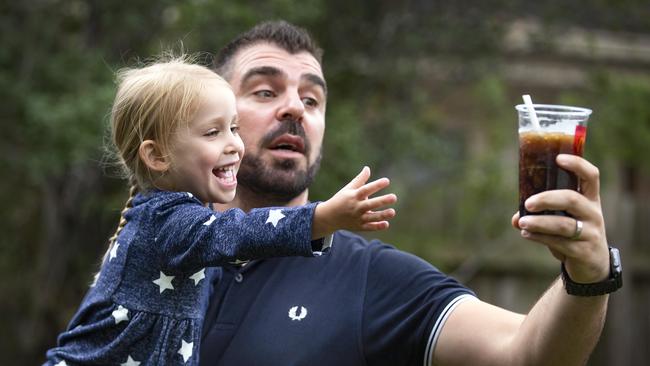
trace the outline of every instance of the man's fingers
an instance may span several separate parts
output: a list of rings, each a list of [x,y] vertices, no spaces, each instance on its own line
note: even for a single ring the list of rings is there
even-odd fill
[[[554,256],[564,262],[568,272],[573,280],[577,282],[589,283],[599,281],[609,272],[609,261],[607,260],[608,252],[606,243],[602,242],[592,233],[593,238],[589,241],[581,240],[569,240],[560,236],[528,232],[527,230],[522,230],[521,234],[524,238],[546,246]]]
[[[514,228],[519,229],[520,229],[519,223],[520,215],[518,210],[512,217],[511,220],[511,224]]]
[[[574,235],[576,231],[576,219],[570,217],[555,215],[536,215],[532,217],[529,215],[520,219],[519,223],[519,227],[524,230],[534,233],[556,236],[559,242],[563,242]],[[580,236],[580,240],[588,240],[593,236],[589,225],[585,224],[585,226]]]
[[[364,166],[359,174],[350,181],[345,187],[346,188],[352,188],[356,189],[363,186],[366,183],[370,176],[370,168],[366,166]]]
[[[535,195],[526,200],[525,205],[526,209],[531,212],[539,212],[547,210],[560,211],[565,211],[576,217],[582,217],[587,218],[599,214],[594,211],[594,205],[592,205],[588,198],[577,192],[572,190],[564,189],[566,190],[551,190],[542,192]]]
[[[550,247],[548,247],[553,256],[560,261],[563,262],[566,260],[566,256],[560,252]]]
[[[567,154],[561,154],[557,156],[556,161],[558,165],[567,170],[574,172],[580,179],[580,192],[590,200],[595,201],[599,200],[599,178],[600,174],[598,168],[586,160],[578,156]]]
[[[571,241],[566,238],[554,235],[529,232],[523,229],[522,234],[524,238],[538,243],[544,245],[550,249],[556,258],[579,258],[583,259],[586,258],[589,252],[585,245],[579,241]]]

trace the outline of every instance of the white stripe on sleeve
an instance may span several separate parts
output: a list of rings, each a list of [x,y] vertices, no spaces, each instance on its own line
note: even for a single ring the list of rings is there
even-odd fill
[[[431,366],[432,360],[433,350],[437,342],[438,338],[445,323],[447,319],[457,305],[466,300],[472,300],[470,299],[478,300],[475,296],[468,294],[464,294],[455,298],[451,301],[446,306],[441,313],[433,327],[430,334],[425,351],[424,366]]]

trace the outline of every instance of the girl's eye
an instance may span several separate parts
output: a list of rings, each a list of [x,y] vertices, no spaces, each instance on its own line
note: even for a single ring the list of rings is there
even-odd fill
[[[233,134],[238,134],[240,129],[240,127],[238,126],[231,126],[231,128],[230,129]]]
[[[218,135],[219,131],[220,130],[214,129],[212,129],[210,130],[203,135],[209,137],[211,136],[215,136]]]

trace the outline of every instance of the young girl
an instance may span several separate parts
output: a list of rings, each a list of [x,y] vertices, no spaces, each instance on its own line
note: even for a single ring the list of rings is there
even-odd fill
[[[205,267],[218,266],[233,261],[292,255],[313,256],[323,251],[323,238],[338,229],[367,230],[384,230],[395,213],[393,209],[378,209],[396,201],[395,195],[390,194],[368,199],[371,195],[389,185],[385,178],[366,184],[370,173],[368,168],[329,200],[298,207],[257,209],[247,213],[237,209],[217,212],[206,206],[211,202],[227,203],[235,197],[236,175],[244,150],[238,131],[235,97],[227,82],[208,69],[179,59],[118,73],[119,85],[111,116],[112,137],[121,163],[132,185],[120,222],[94,282],[66,331],[59,336],[57,347],[48,351],[46,365],[196,365],[204,312],[210,290]]]

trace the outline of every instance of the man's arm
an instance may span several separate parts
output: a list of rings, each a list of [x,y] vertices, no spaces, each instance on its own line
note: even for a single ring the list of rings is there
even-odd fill
[[[433,365],[583,365],[596,344],[603,326],[607,304],[607,295],[595,297],[578,297],[567,295],[559,279],[546,292],[526,316],[514,313],[481,301],[467,301],[458,305],[445,324],[434,351]]]
[[[534,306],[526,316],[516,314],[481,301],[470,301],[460,304],[449,317],[442,331],[434,352],[433,365],[584,365],[598,340],[604,324],[608,295],[589,297],[579,297],[566,294],[562,281],[556,280]],[[558,164],[568,170],[575,172],[581,179],[581,193],[564,190],[544,192],[532,197],[525,204],[530,211],[555,210],[565,210],[575,218],[559,216],[530,216],[520,219],[517,213],[513,218],[513,225],[520,230],[524,238],[546,245],[554,256],[563,262],[572,280],[581,283],[591,283],[601,281],[609,276],[609,256],[599,195],[599,170],[582,158],[565,155],[558,157]],[[584,223],[583,232],[577,240],[568,239],[574,235],[576,218]]]

